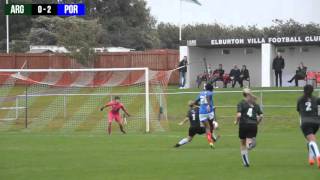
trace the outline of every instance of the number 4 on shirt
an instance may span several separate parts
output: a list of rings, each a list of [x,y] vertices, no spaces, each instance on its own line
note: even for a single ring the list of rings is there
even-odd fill
[[[249,108],[247,112],[247,115],[250,117],[252,117],[252,114],[253,108]]]

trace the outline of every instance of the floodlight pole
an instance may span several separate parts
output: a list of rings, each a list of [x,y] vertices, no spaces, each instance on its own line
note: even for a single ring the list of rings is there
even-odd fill
[[[10,16],[6,15],[6,28],[7,42],[6,41],[7,49],[6,51],[8,55],[10,50],[8,49],[10,48],[9,45],[9,17]],[[8,0],[6,0],[6,4],[8,4]]]
[[[182,0],[179,0],[180,5],[179,10],[179,15],[180,13],[179,18],[179,41],[183,40],[182,39]]]

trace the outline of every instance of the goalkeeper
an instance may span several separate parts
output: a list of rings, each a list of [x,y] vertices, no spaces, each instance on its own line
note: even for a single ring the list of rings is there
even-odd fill
[[[107,129],[109,136],[111,133],[112,127],[112,123],[114,119],[118,124],[122,133],[125,134],[127,134],[126,133],[123,126],[123,122],[121,118],[119,110],[120,112],[121,108],[125,113],[127,116],[131,116],[130,115],[127,111],[124,106],[120,101],[120,97],[118,96],[116,96],[113,101],[108,102],[105,106],[101,107],[100,111],[103,111],[105,108],[110,107],[111,107],[111,109],[108,114],[108,129]]]

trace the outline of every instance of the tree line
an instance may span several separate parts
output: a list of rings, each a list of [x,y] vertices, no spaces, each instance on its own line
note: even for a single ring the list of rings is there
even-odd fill
[[[140,50],[144,50],[157,48],[178,49],[179,45],[179,27],[174,24],[159,22],[152,16],[145,0],[110,0],[106,1],[98,0],[10,0],[10,3],[55,3],[59,2],[68,3],[85,3],[87,15],[82,17],[19,16],[10,16],[10,28],[11,52],[23,52],[28,51],[30,45],[54,45],[65,46],[71,50],[79,61],[85,63],[89,57],[94,56],[89,47],[99,47],[120,46]],[[320,25],[315,23],[304,24],[291,20],[273,20],[273,26],[261,28],[255,25],[251,26],[227,26],[219,23],[207,24],[197,24],[184,26],[182,34],[183,39],[203,39],[226,38],[233,38],[268,37],[275,36],[320,35]],[[6,36],[4,8],[0,8],[0,33],[0,51],[5,51]],[[0,7],[4,7],[5,1],[0,1]]]

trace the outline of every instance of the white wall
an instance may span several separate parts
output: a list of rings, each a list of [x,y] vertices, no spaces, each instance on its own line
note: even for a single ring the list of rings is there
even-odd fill
[[[207,60],[208,66],[210,66],[214,69],[218,68],[218,64],[223,64],[224,69],[228,74],[232,68],[234,64],[237,64],[240,69],[243,64],[247,65],[250,72],[251,82],[251,86],[261,86],[261,48],[253,48],[253,54],[244,54],[245,48],[209,48],[189,47],[189,60],[192,64],[191,65],[190,78],[191,76],[191,87],[195,87],[195,83],[196,77],[199,73],[204,71],[204,67],[203,58],[205,57]],[[222,52],[223,49],[230,49],[230,54],[223,55]],[[223,84],[219,83],[219,87]],[[247,85],[246,82],[243,84]]]
[[[285,68],[283,72],[283,86],[294,86],[294,82],[290,84],[287,81],[292,78],[300,62],[304,62],[305,66],[307,66],[309,72],[309,70],[311,70],[319,72],[320,70],[320,47],[318,46],[305,46],[309,48],[309,52],[300,52],[301,47],[296,47],[290,46],[292,47],[277,47],[277,49],[282,48],[280,49],[285,49],[285,53],[281,53],[285,60]],[[274,73],[272,70],[271,74],[272,78],[272,85],[274,85]],[[299,84],[301,86],[305,85],[304,81],[300,81]]]
[[[261,54],[262,52],[261,61],[261,77],[262,75],[261,82],[261,86],[264,87],[270,87],[271,85],[271,81],[272,77],[271,73],[272,66],[272,62],[274,54],[275,47],[271,44],[262,44],[261,47]]]
[[[189,64],[188,72],[189,78],[188,82],[190,83],[190,87],[196,87],[196,79],[197,75],[205,70],[203,60],[204,54],[206,53],[206,49],[195,47],[189,47],[189,57],[188,57],[190,65]]]

